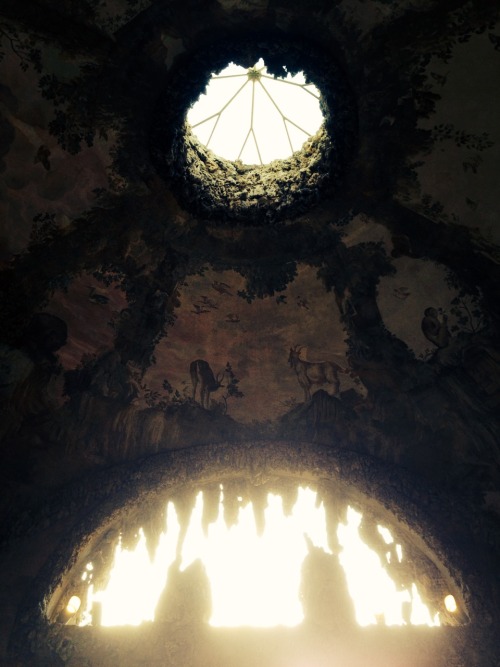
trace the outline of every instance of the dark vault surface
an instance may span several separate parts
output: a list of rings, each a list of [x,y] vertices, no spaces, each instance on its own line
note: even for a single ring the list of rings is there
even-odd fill
[[[372,627],[373,660],[385,665],[404,656],[405,665],[499,665],[494,629],[500,621],[500,456],[498,439],[500,396],[499,304],[500,20],[498,4],[487,0],[326,1],[238,0],[3,1],[0,11],[0,369],[1,524],[0,663],[8,665],[111,665],[121,630],[89,636],[53,623],[52,611],[67,592],[75,564],[100,545],[106,530],[140,525],[139,497],[149,512],[164,491],[232,476],[258,488],[279,479],[326,480],[375,514],[388,513],[450,585],[464,606],[463,622],[419,642]],[[322,131],[289,159],[259,168],[225,161],[195,142],[184,122],[186,110],[204,89],[211,71],[234,60],[248,67],[262,53],[272,74],[302,68],[324,94],[325,121]],[[210,635],[201,627],[188,651],[184,633],[165,641],[153,626],[132,640],[127,664],[229,664],[260,659],[244,648],[254,639]],[[301,647],[315,646],[328,665],[339,645],[304,630]],[[289,639],[277,635],[265,647],[268,665],[282,665]],[[363,661],[355,629],[340,649],[344,665]]]

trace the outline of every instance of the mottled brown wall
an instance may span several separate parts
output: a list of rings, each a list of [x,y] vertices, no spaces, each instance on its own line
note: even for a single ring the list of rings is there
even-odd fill
[[[2,549],[0,556],[0,659],[15,664],[116,664],[122,630],[109,631],[109,638],[75,637],[76,629],[52,628],[49,642],[44,617],[51,592],[64,585],[74,563],[112,527],[141,499],[154,506],[162,476],[173,486],[210,474],[273,468],[273,457],[283,457],[285,474],[317,477],[318,469],[402,522],[444,569],[465,602],[472,624],[429,634],[425,656],[415,649],[421,635],[371,628],[366,651],[386,665],[406,645],[405,664],[495,665],[492,628],[499,616],[500,494],[498,437],[500,400],[498,199],[500,42],[498,9],[489,2],[357,2],[238,0],[71,2],[5,0],[0,11],[0,458]],[[302,67],[324,92],[326,125],[322,135],[288,161],[262,170],[226,164],[197,145],[184,146],[186,108],[202,92],[211,69],[231,57],[246,62],[263,49],[271,71]],[[188,657],[179,638],[184,663],[198,664],[206,650],[207,664],[233,664],[237,654],[279,665],[289,640],[277,631],[261,639],[266,658],[256,656],[260,642],[199,630],[199,644]],[[129,664],[178,664],[178,656],[163,657],[161,631],[147,628],[151,641],[127,634]],[[205,360],[221,381],[203,405],[194,391],[190,364]],[[328,362],[336,378],[306,387],[292,353],[302,362]],[[295,638],[308,652],[313,645],[328,664],[337,648],[306,629]],[[342,651],[362,641],[344,640]]]

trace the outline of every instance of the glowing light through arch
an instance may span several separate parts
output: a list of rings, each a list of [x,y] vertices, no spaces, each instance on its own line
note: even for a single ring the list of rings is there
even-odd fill
[[[355,603],[357,623],[363,626],[382,622],[387,625],[401,625],[406,623],[402,611],[403,603],[411,603],[411,624],[416,625],[424,624],[430,626],[439,624],[438,618],[432,618],[427,608],[423,603],[414,583],[411,590],[398,591],[394,582],[381,566],[379,556],[363,542],[359,534],[359,527],[363,516],[349,506],[347,514],[347,524],[339,524],[338,534],[343,550],[339,557],[345,572],[350,593]],[[387,544],[392,543],[393,539],[388,529],[379,526],[379,530]],[[401,545],[395,545],[400,563],[402,559]]]
[[[218,74],[213,74],[207,86],[206,91],[188,111],[187,120],[198,139],[216,154],[228,160],[240,160],[246,164],[267,164],[273,160],[286,158],[302,148],[304,142],[318,131],[323,122],[323,116],[320,105],[320,91],[312,84],[307,83],[303,71],[294,75],[288,74],[285,78],[270,76],[261,58],[254,66],[248,69],[231,63]]]
[[[198,497],[184,546],[182,567],[186,567],[197,558],[203,559],[212,589],[213,614],[210,623],[215,626],[248,626],[271,627],[276,625],[295,626],[304,619],[299,597],[300,577],[300,567],[307,553],[307,547],[303,534],[308,534],[314,543],[328,551],[324,507],[315,508],[315,494],[309,490],[300,489],[298,500],[290,517],[284,517],[281,497],[272,494],[268,495],[268,506],[265,512],[265,529],[262,536],[257,536],[252,506],[248,505],[240,510],[237,524],[228,529],[222,519],[223,508],[221,503],[218,521],[209,526],[207,538],[203,534],[201,526],[202,504],[201,493]]]
[[[453,595],[449,594],[445,597],[444,601],[445,607],[447,611],[451,613],[455,613],[458,609],[458,607],[455,599]]]
[[[229,529],[225,523],[221,495],[218,520],[209,525],[206,535],[202,529],[203,493],[198,494],[182,547],[181,572],[199,558],[203,563],[210,583],[212,599],[212,614],[210,620],[211,626],[252,626],[256,627],[295,626],[303,621],[303,611],[299,596],[302,563],[308,552],[305,534],[315,546],[329,553],[324,506],[316,502],[316,493],[308,488],[300,488],[297,500],[289,517],[284,516],[281,497],[268,493],[263,535],[258,535],[251,503],[239,508],[238,522]],[[167,508],[168,531],[162,533],[154,559],[150,560],[142,530],[137,547],[132,553],[117,546],[113,570],[106,590],[98,592],[89,591],[89,608],[96,599],[102,606],[102,625],[134,625],[153,620],[158,599],[166,583],[168,568],[175,560],[181,530],[174,506],[170,501]],[[337,534],[342,549],[339,560],[345,572],[349,591],[354,601],[358,625],[366,625],[383,622],[387,625],[402,625],[409,621],[402,608],[410,609],[411,624],[439,625],[439,619],[431,617],[414,584],[410,590],[398,591],[375,553],[364,544],[359,534],[361,515],[349,507],[346,524],[339,524]],[[387,529],[378,527],[387,544],[394,540]],[[398,559],[404,556],[399,548]]]
[[[81,600],[78,596],[74,595],[69,599],[69,600],[66,606],[66,611],[70,614],[75,614],[79,609],[81,605]]]
[[[153,563],[149,557],[144,534],[141,529],[137,547],[132,551],[121,548],[121,543],[116,547],[114,564],[108,585],[105,590],[96,592],[92,590],[89,596],[89,609],[91,609],[93,600],[99,602],[102,610],[101,625],[107,626],[122,625],[138,625],[145,621],[153,621],[155,608],[160,594],[166,582],[168,566],[175,560],[178,539],[180,528],[174,506],[169,502],[167,510],[167,519],[168,531],[162,533]]]

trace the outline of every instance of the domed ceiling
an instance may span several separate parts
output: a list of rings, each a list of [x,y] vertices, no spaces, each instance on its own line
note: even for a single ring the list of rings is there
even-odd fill
[[[126,2],[107,3],[5,5],[2,11],[2,252],[4,292],[5,396],[15,404],[20,384],[28,382],[35,356],[43,356],[51,389],[31,398],[34,410],[52,409],[69,425],[85,392],[126,401],[128,410],[161,409],[167,425],[169,410],[195,410],[190,364],[205,361],[219,384],[209,391],[207,410],[240,423],[275,429],[293,417],[306,396],[299,368],[288,362],[291,349],[298,350],[300,362],[333,362],[340,382],[314,382],[309,389],[323,390],[356,415],[354,430],[370,431],[371,412],[388,392],[397,403],[412,397],[460,363],[469,383],[468,406],[474,418],[485,405],[475,394],[497,404],[498,385],[482,376],[499,364],[492,342],[497,321],[498,233],[496,211],[500,108],[493,84],[500,79],[498,16],[491,3],[377,2],[305,3],[255,2],[192,2],[187,12],[178,3]],[[283,185],[272,190],[271,179],[280,179],[284,168],[278,160],[272,174],[253,168],[256,185],[223,172],[213,204],[202,180],[222,166],[209,150],[190,175],[182,159],[182,128],[186,111],[204,87],[211,68],[234,58],[243,61],[259,49],[268,57],[272,73],[287,66],[311,70],[331,107],[327,128],[336,158],[327,153],[310,164],[286,166],[308,174],[295,188],[309,193],[305,199],[293,199],[276,215],[288,195]],[[50,351],[37,350],[29,324],[37,313],[51,314],[67,325],[67,340]],[[329,170],[327,182],[315,190],[315,174],[322,159]],[[442,427],[425,418],[425,430],[434,437]],[[8,359],[25,354],[23,371]],[[109,373],[116,387],[95,377]]]
[[[85,0],[4,0],[0,9],[0,270],[2,323],[0,353],[2,479],[6,492],[1,514],[9,527],[19,512],[87,471],[181,447],[253,440],[299,442],[354,451],[399,466],[472,502],[497,531],[500,506],[498,430],[500,397],[498,166],[500,162],[500,8],[488,0],[329,1],[325,0]],[[210,75],[232,61],[249,68],[262,55],[271,74],[302,70],[322,92],[325,123],[320,133],[289,159],[261,167],[222,160],[192,138],[184,114],[204,89]]]

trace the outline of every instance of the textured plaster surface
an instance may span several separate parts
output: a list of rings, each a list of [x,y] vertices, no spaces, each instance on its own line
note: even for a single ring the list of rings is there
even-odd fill
[[[161,480],[185,489],[185,482],[242,469],[255,486],[259,472],[281,466],[287,477],[328,475],[372,507],[389,512],[462,595],[472,623],[427,636],[436,664],[495,665],[493,625],[499,621],[500,487],[498,438],[500,401],[498,197],[498,80],[500,37],[498,6],[488,0],[413,0],[393,2],[271,0],[69,2],[4,0],[0,9],[0,457],[1,505],[0,660],[15,665],[118,664],[115,639],[62,637],[71,628],[51,628],[63,643],[48,647],[43,619],[34,654],[9,658],[7,646],[31,650],[27,635],[40,629],[40,610],[58,600],[78,559],[124,517],[133,541],[140,497],[153,509]],[[285,66],[305,70],[324,93],[327,114],[324,134],[289,161],[258,170],[220,162],[186,137],[183,115],[205,86],[210,72],[235,58],[250,67],[258,49],[276,74]],[[199,640],[213,664],[234,664],[232,651],[249,644],[200,631]],[[196,359],[210,366],[208,399],[202,404],[189,368]],[[387,630],[374,628],[369,641],[397,654],[401,644]],[[281,639],[270,632],[265,650],[280,665]],[[338,380],[323,381],[336,363]],[[413,652],[410,627],[401,633]],[[145,629],[158,648],[158,630]],[[202,659],[184,654],[183,664]]]

